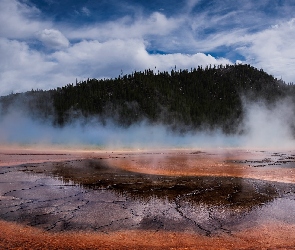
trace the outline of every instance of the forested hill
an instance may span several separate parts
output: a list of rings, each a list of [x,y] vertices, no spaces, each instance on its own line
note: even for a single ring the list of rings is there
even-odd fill
[[[155,72],[151,69],[126,75],[121,75],[117,78],[100,80],[91,79],[48,91],[34,90],[25,93],[13,94],[0,98],[0,103],[2,107],[2,114],[9,112],[11,106],[31,111],[26,113],[44,120],[50,120],[57,126],[62,126],[77,119],[82,119],[86,121],[96,116],[101,123],[110,120],[122,126],[128,126],[144,119],[151,123],[162,123],[174,129],[193,129],[205,126],[212,128],[218,127],[229,133],[234,133],[237,126],[243,119],[242,99],[246,97],[252,100],[264,100],[270,105],[280,98],[290,95],[293,99],[295,91],[293,84],[286,84],[270,75],[249,65],[240,64],[215,67],[197,68],[189,70],[173,70],[169,72]]]

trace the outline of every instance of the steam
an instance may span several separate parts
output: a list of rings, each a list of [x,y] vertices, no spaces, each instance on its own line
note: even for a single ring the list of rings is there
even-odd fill
[[[246,114],[245,121],[243,128],[246,132],[241,141],[242,146],[250,147],[269,148],[282,148],[286,149],[291,148],[295,146],[294,134],[295,116],[294,103],[288,98],[277,102],[269,107],[263,102],[250,103],[244,102],[244,109]]]
[[[16,110],[16,108],[10,110],[7,115],[0,115],[0,144],[35,144],[64,145],[80,147],[91,146],[108,149],[129,148],[149,149],[164,148],[196,148],[219,147],[271,148],[287,149],[295,146],[294,134],[293,130],[294,124],[294,111],[288,100],[284,100],[276,103],[270,107],[263,103],[251,103],[244,101],[243,107],[245,115],[245,119],[240,129],[243,133],[235,135],[225,135],[222,131],[217,129],[213,131],[206,130],[190,131],[183,134],[173,132],[162,124],[152,125],[146,121],[142,121],[127,128],[121,127],[115,124],[110,120],[104,125],[98,120],[94,118],[86,123],[80,119],[63,127],[54,127],[51,123],[32,118],[25,112]]]

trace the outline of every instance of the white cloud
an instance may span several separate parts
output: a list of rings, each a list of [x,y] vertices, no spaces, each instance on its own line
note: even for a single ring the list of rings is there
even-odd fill
[[[153,69],[170,71],[176,65],[178,69],[182,69],[211,64],[230,64],[231,60],[224,58],[215,58],[209,55],[210,51],[216,52],[218,48],[223,47],[241,54],[246,58],[244,62],[249,63],[287,81],[295,81],[295,74],[293,68],[295,61],[295,47],[294,43],[295,33],[295,19],[284,21],[276,16],[276,20],[268,16],[261,22],[263,15],[253,7],[254,1],[241,7],[223,10],[224,5],[217,2],[206,9],[195,13],[199,0],[191,0],[184,6],[190,10],[180,10],[177,15],[168,16],[159,12],[155,12],[148,15],[139,10],[135,17],[127,16],[118,19],[101,23],[91,23],[86,26],[82,24],[74,27],[61,22],[57,24],[52,21],[41,20],[42,12],[29,4],[29,1],[5,0],[0,0],[0,20],[1,24],[0,35],[0,53],[0,73],[1,87],[0,94],[4,94],[14,91],[22,91],[37,88],[46,89],[64,85],[75,80],[94,77],[98,78],[118,76],[122,70],[127,74],[135,70]],[[168,54],[148,54],[149,50],[158,50],[171,52]],[[49,50],[42,51],[43,47],[37,47],[40,40]],[[87,14],[89,10],[86,5],[81,11]],[[230,0],[225,4],[230,7]],[[255,34],[251,29],[256,28]],[[252,9],[251,19],[249,13]],[[209,30],[215,30],[212,34]]]
[[[46,26],[50,26],[50,23],[45,21],[41,21],[38,19],[40,12],[39,10],[33,7],[27,5],[16,0],[0,0],[0,20],[1,26],[0,33],[0,37],[10,38],[11,39],[28,38],[34,36],[35,33],[42,29]]]
[[[279,78],[283,77],[283,80],[288,81],[295,81],[294,69],[295,61],[295,18],[290,20],[273,26],[268,29],[258,32],[258,33],[245,36],[245,41],[246,45],[240,49],[241,53],[246,56],[246,61],[261,68]]]
[[[84,6],[81,10],[81,12],[87,16],[90,16],[91,12],[88,8]]]
[[[153,12],[149,17],[140,16],[133,20],[130,16],[126,16],[117,20],[104,23],[100,23],[92,24],[88,26],[79,28],[65,27],[64,29],[66,34],[68,38],[73,39],[96,39],[101,41],[105,41],[111,39],[122,39],[139,38],[143,38],[147,36],[156,35],[161,37],[168,34],[173,31],[180,27],[181,23],[183,22],[183,18],[167,18],[164,14],[157,12]]]
[[[196,67],[199,65],[205,66],[211,64],[232,64],[229,60],[223,58],[217,59],[211,56],[200,53],[189,55],[178,53],[174,54],[160,55],[159,54],[153,55],[149,54],[146,49],[144,40],[131,39],[129,40],[112,40],[101,43],[97,41],[83,41],[75,45],[64,51],[58,51],[52,55],[57,62],[62,66],[63,70],[68,70],[71,72],[75,72],[81,76],[88,77],[115,77],[119,75],[121,70],[126,73],[130,73],[135,70],[140,71],[149,68],[153,69],[156,68],[161,71],[165,70],[170,71],[176,65],[178,69],[188,69]]]
[[[62,70],[59,67],[57,63],[53,61],[46,55],[30,48],[25,42],[21,42],[14,40],[0,39],[0,52],[1,56],[0,63],[0,78],[1,86],[0,95],[7,94],[11,92],[18,92],[30,90],[33,88],[46,89],[52,88],[61,85],[65,85],[69,79],[65,74],[61,74]]]
[[[159,71],[165,70],[169,71],[176,65],[178,69],[188,69],[199,66],[197,65],[220,64],[232,63],[229,60],[221,58],[217,59],[211,56],[200,53],[189,55],[182,54],[154,55],[149,54],[146,50],[145,41],[136,39],[124,40],[112,40],[101,43],[95,40],[89,41],[82,41],[62,50],[47,54],[32,49],[24,42],[19,42],[15,40],[0,39],[0,55],[1,53],[0,68],[1,94],[7,94],[12,91],[16,92],[39,88],[48,89],[62,86],[75,81],[76,77],[80,80],[87,78],[117,77],[122,69],[125,75],[135,70],[142,71],[148,68],[154,69],[155,65]]]
[[[177,66],[177,69],[184,69],[197,68],[198,65],[202,66],[213,65],[221,65],[231,64],[233,63],[229,60],[224,58],[214,58],[213,56],[204,54],[205,53],[188,54],[174,53],[176,54],[158,55],[148,55],[160,71],[166,70],[170,71],[170,69],[174,67],[172,66]]]
[[[46,46],[50,48],[56,49],[60,49],[65,48],[69,46],[69,42],[67,38],[58,30],[52,29],[44,29],[43,31],[39,33],[39,40]]]
[[[186,7],[184,8],[188,9],[188,13],[189,12],[201,1],[199,0],[187,0],[186,3]]]

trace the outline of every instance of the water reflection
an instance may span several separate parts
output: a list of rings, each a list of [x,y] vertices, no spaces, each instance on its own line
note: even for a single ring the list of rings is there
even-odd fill
[[[202,234],[209,235],[218,232],[230,232],[237,227],[241,227],[251,221],[258,221],[264,218],[275,218],[276,215],[271,212],[275,204],[284,204],[284,206],[276,206],[278,217],[281,221],[285,218],[289,223],[291,218],[295,218],[295,211],[285,211],[284,207],[293,207],[295,185],[249,179],[226,177],[166,176],[137,173],[120,169],[109,165],[107,160],[91,160],[71,161],[56,163],[45,163],[33,165],[25,165],[14,169],[2,168],[3,172],[0,176],[0,218],[7,220],[20,222],[48,230],[58,231],[69,230],[91,230],[107,232],[115,230],[133,229],[156,230],[172,230],[177,231],[191,230]]]
[[[199,177],[193,176],[170,176],[143,174],[126,171],[108,165],[106,161],[102,160],[85,160],[81,161],[77,161],[58,163],[47,163],[44,169],[46,173],[54,176],[66,183],[73,183],[81,186],[87,189],[105,189],[113,191],[124,196],[129,196],[133,199],[147,201],[152,198],[165,199],[172,201],[179,199],[192,204],[224,205],[233,208],[239,207],[240,208],[250,209],[255,206],[269,202],[278,196],[277,188],[270,182],[258,180],[229,177],[217,177],[203,176]],[[39,166],[38,171],[41,171]],[[33,169],[34,173],[37,170]]]

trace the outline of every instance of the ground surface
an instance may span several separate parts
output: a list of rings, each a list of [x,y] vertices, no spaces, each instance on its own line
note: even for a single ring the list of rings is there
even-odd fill
[[[233,149],[205,150],[117,151],[85,151],[46,148],[41,150],[9,147],[2,147],[0,151],[0,248],[21,249],[39,248],[58,249],[141,249],[145,248],[150,249],[197,249],[295,249],[295,156],[291,150],[283,152]]]

